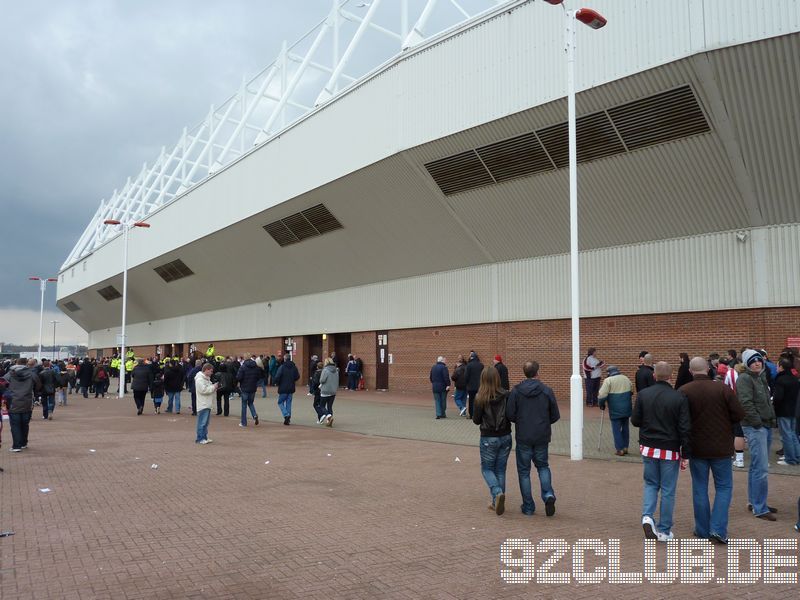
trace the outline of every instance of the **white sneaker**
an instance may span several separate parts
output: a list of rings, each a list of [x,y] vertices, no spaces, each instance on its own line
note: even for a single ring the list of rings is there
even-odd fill
[[[208,438],[205,441],[205,443],[212,443],[213,441],[212,439]]]
[[[642,525],[646,539],[658,539],[658,535],[655,529],[655,525],[652,517],[646,515],[642,517]]]
[[[204,440],[200,440],[202,441],[198,442],[199,444],[204,445],[208,444],[210,442],[206,439]]]
[[[239,425],[237,426],[241,427],[245,427],[244,426],[241,422],[237,424]]]
[[[464,417],[467,411],[467,407],[463,407],[460,412],[460,416]]]
[[[672,532],[671,531],[667,533],[657,532],[656,533],[657,537],[657,541],[664,543],[665,543],[672,540],[674,536]]]
[[[744,461],[742,460],[734,460],[733,462],[733,466],[737,468],[744,468]]]
[[[786,466],[790,465],[783,459],[779,460],[778,460],[776,464],[780,466]]]

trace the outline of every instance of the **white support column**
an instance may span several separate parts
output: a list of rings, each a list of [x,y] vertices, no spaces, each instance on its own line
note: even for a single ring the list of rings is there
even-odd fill
[[[439,0],[428,0],[420,16],[406,37],[401,48],[406,49],[414,46],[425,40],[424,30],[431,15],[438,1]]]
[[[344,69],[363,36],[374,16],[377,9],[380,4],[380,0],[372,0],[366,15],[358,28],[346,50],[336,66],[332,75],[318,96],[314,106],[318,106],[328,100],[333,96],[337,80]]]

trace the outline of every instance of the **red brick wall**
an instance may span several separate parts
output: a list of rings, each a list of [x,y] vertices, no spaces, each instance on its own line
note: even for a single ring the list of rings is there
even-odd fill
[[[581,320],[582,359],[588,346],[595,346],[599,357],[633,378],[640,350],[649,350],[657,360],[667,360],[677,367],[679,352],[705,356],[712,352],[723,354],[730,348],[740,349],[744,346],[764,347],[776,358],[789,336],[800,336],[800,307],[585,318]],[[429,372],[438,355],[444,355],[451,373],[458,354],[468,355],[470,350],[475,350],[485,365],[491,364],[493,356],[499,353],[508,367],[512,386],[523,378],[522,363],[533,358],[541,363],[540,375],[562,401],[567,400],[569,391],[571,333],[569,319],[550,320],[407,329],[389,331],[389,352],[394,357],[389,369],[389,388],[394,391],[430,391]],[[215,340],[216,353],[222,355],[275,354],[283,353],[283,338],[261,338],[245,340]],[[351,335],[351,351],[362,358],[367,389],[375,389],[376,335],[375,331],[361,331]],[[308,376],[308,357],[303,336],[294,336],[297,343],[296,362],[301,372],[300,384],[304,386]],[[151,356],[154,346],[133,347],[137,356]],[[327,356],[332,350],[331,335],[323,344],[323,354]],[[194,343],[203,353],[207,347],[208,341]],[[111,349],[106,349],[106,355],[110,357]]]

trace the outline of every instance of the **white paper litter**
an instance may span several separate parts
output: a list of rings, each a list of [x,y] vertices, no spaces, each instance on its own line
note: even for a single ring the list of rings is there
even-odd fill
[[[331,453],[327,453],[327,456],[330,457],[333,455]]]
[[[39,488],[39,491],[42,493],[50,493],[52,490],[49,488]]]
[[[267,465],[270,464],[270,461],[268,460],[263,464]]]
[[[461,462],[460,458],[459,457],[455,457],[454,463],[455,462]]]
[[[158,469],[158,464],[154,464],[156,463],[152,464],[150,468],[153,469]]]
[[[92,453],[96,453],[96,449],[89,449],[89,452]]]

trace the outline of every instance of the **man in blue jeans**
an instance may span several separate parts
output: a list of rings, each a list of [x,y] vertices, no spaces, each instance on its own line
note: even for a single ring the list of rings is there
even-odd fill
[[[733,426],[739,423],[744,416],[744,411],[733,390],[723,383],[709,379],[706,359],[694,356],[688,366],[694,380],[678,389],[688,398],[691,421],[690,443],[692,456],[690,462],[695,527],[694,532],[696,537],[713,540],[726,545],[728,538],[727,532],[729,509],[732,497],[733,483],[731,456],[734,452]],[[713,476],[715,494],[714,503],[711,509],[708,490],[709,482],[709,471]]]
[[[556,498],[552,485],[551,476],[548,460],[548,446],[551,439],[551,425],[559,420],[560,415],[557,403],[552,390],[538,379],[539,363],[535,361],[527,361],[522,369],[527,378],[511,390],[507,403],[506,414],[509,421],[515,424],[516,460],[520,490],[523,502],[521,508],[523,514],[532,515],[535,511],[535,504],[532,496],[530,474],[532,462],[536,468],[540,479],[541,497],[545,505],[545,513],[549,517],[554,515]]]
[[[284,425],[290,425],[291,418],[292,398],[296,390],[296,382],[301,377],[295,364],[291,359],[291,355],[287,353],[283,363],[278,369],[273,382],[278,386],[278,405],[284,418]]]
[[[655,365],[654,372],[656,383],[638,393],[630,423],[639,428],[640,452],[642,456],[644,485],[642,508],[642,526],[646,538],[666,542],[673,539],[672,527],[675,496],[680,465],[689,455],[690,413],[687,399],[681,392],[673,389],[669,382],[673,369],[667,362],[660,362]],[[653,521],[660,494],[660,511],[658,524]]]
[[[435,416],[435,420],[446,418],[446,405],[447,395],[450,388],[450,378],[444,357],[439,356],[436,362],[431,369],[429,378],[432,385],[432,391],[434,400]]]
[[[763,356],[755,350],[747,349],[742,354],[742,360],[746,368],[739,376],[736,382],[737,395],[745,413],[742,423],[742,427],[750,452],[751,462],[748,473],[748,507],[757,518],[770,521],[776,521],[774,514],[778,511],[767,504],[768,490],[768,460],[770,431],[776,422],[766,375]]]
[[[241,403],[241,419],[239,427],[247,427],[247,411],[249,409],[255,425],[259,425],[259,419],[254,404],[255,394],[259,386],[259,382],[263,380],[266,376],[264,369],[258,366],[254,356],[244,361],[237,373],[236,377],[239,384]]]

